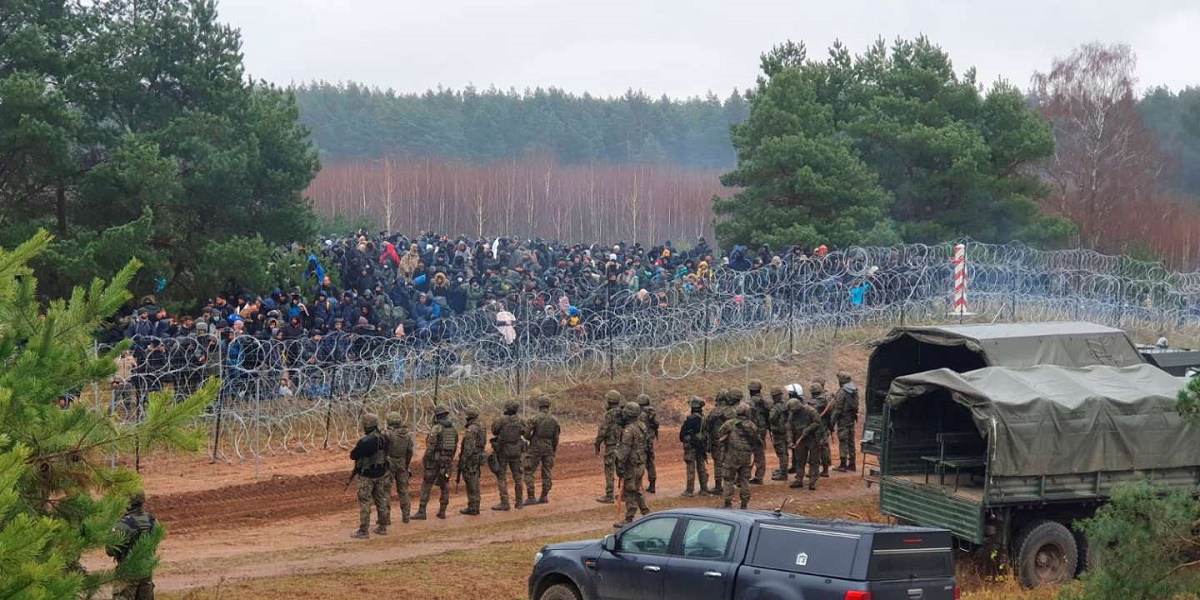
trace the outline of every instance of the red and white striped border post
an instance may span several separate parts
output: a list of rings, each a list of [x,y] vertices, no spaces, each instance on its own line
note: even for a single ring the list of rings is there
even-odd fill
[[[965,315],[968,307],[967,294],[967,282],[966,267],[965,244],[957,244],[954,248],[954,253],[952,261],[954,266],[953,283],[953,312],[961,316]]]

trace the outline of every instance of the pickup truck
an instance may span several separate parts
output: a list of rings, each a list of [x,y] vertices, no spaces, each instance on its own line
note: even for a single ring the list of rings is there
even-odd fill
[[[949,600],[960,596],[954,578],[950,531],[938,529],[813,519],[781,512],[710,509],[676,509],[649,514],[604,539],[546,545],[537,553],[528,586],[530,600]]]

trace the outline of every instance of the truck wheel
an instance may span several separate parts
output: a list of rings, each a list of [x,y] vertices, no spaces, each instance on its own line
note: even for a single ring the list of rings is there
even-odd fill
[[[1062,523],[1046,520],[1039,520],[1030,523],[1017,536],[1013,547],[1018,581],[1024,588],[1034,588],[1046,585],[1055,585],[1067,582],[1075,576],[1079,559],[1079,551],[1073,534]]]
[[[556,584],[548,588],[539,596],[538,600],[581,600],[579,593],[574,587],[568,584]]]

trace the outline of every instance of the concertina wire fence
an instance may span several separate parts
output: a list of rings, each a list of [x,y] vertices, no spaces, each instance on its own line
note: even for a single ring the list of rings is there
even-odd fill
[[[967,244],[969,316],[950,313],[953,244],[859,248],[755,271],[718,270],[702,289],[671,289],[648,296],[625,290],[610,293],[600,280],[581,298],[570,299],[591,316],[578,327],[565,327],[530,305],[534,293],[523,294],[518,306],[509,308],[516,320],[510,330],[497,325],[494,314],[482,310],[441,320],[434,329],[413,332],[405,339],[353,336],[322,342],[262,340],[249,336],[223,341],[211,336],[165,340],[155,369],[139,369],[127,387],[92,390],[118,420],[133,420],[147,392],[166,389],[185,395],[211,376],[224,380],[219,400],[205,416],[213,459],[245,458],[280,452],[300,452],[353,443],[360,415],[398,410],[419,430],[427,424],[435,401],[456,411],[471,405],[490,412],[507,398],[524,398],[535,380],[570,385],[621,378],[683,378],[702,371],[720,372],[749,367],[752,362],[799,356],[866,341],[891,325],[972,322],[1086,320],[1153,336],[1200,337],[1200,273],[1169,272],[1158,265],[1086,250],[1040,251],[1018,245]],[[869,283],[861,305],[851,301],[851,288]],[[203,366],[194,361],[199,346],[209,358]],[[541,290],[554,302],[562,292]],[[231,362],[230,347],[242,358]]]

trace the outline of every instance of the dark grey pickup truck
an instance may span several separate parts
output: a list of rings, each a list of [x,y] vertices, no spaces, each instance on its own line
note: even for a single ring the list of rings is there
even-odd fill
[[[952,600],[958,597],[953,571],[950,531],[937,529],[813,519],[780,512],[704,509],[681,509],[653,513],[602,539],[547,545],[538,554],[528,583],[530,600]]]

